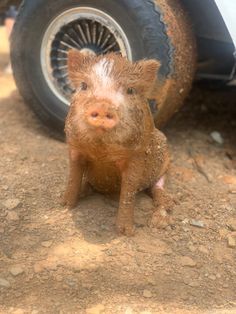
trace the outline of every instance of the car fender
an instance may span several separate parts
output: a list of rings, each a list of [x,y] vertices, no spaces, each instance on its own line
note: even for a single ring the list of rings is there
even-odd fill
[[[234,0],[215,0],[215,2],[221,14],[225,24],[228,30],[234,44],[235,50],[236,48],[236,5],[236,1]]]

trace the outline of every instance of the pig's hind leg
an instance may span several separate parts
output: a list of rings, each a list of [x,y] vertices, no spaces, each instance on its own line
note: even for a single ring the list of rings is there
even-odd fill
[[[150,222],[150,226],[160,228],[164,228],[169,225],[172,224],[172,220],[170,214],[172,210],[174,205],[174,201],[172,199],[164,189],[164,184],[165,178],[163,175],[153,187],[152,186],[151,193],[155,208],[155,210],[153,214]]]

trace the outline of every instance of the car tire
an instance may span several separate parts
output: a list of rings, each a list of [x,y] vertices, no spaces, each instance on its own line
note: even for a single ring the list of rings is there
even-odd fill
[[[166,82],[173,81],[178,75],[179,68],[178,63],[180,58],[182,63],[188,64],[187,74],[183,89],[181,99],[186,95],[192,82],[194,63],[193,43],[188,43],[187,53],[182,57],[180,48],[178,57],[175,48],[181,46],[181,42],[177,43],[170,33],[170,27],[175,27],[178,19],[174,19],[174,23],[162,12],[169,11],[168,16],[176,16],[170,5],[166,10],[163,1],[153,0],[144,1],[140,0],[99,0],[54,0],[50,1],[42,0],[25,0],[22,4],[15,24],[11,40],[11,56],[13,71],[16,83],[21,94],[27,103],[44,123],[55,129],[63,130],[65,118],[69,108],[68,104],[60,96],[60,85],[52,75],[50,69],[45,75],[45,59],[42,55],[42,51],[48,51],[43,45],[45,41],[45,35],[53,24],[57,25],[60,15],[68,17],[70,12],[76,12],[85,8],[90,8],[90,12],[100,12],[99,18],[104,15],[121,31],[127,43],[129,58],[136,60],[147,58],[156,58],[162,63],[158,76],[165,93],[160,103],[158,97],[159,89],[153,97],[154,115],[158,106],[163,117],[158,121],[158,113],[156,120],[161,126],[167,120],[180,105],[180,100],[174,101],[169,106],[168,113],[165,118],[164,103],[167,108],[166,100],[169,90],[179,89],[180,87]],[[51,58],[52,52],[49,51],[47,58]],[[186,37],[183,32],[181,40]],[[69,27],[73,21],[69,20]],[[54,40],[50,46],[53,47]]]

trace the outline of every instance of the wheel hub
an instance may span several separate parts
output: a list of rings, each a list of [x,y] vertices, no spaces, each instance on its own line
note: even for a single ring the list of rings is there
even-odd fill
[[[67,58],[68,50],[73,49],[77,49],[86,54],[91,54],[95,55],[104,54],[108,52],[115,52],[120,53],[130,59],[132,59],[130,46],[127,38],[120,26],[113,18],[102,11],[92,8],[74,8],[65,12],[56,18],[48,27],[43,39],[41,47],[41,65],[44,76],[53,93],[61,100],[65,103],[69,104],[70,97],[73,90],[71,83],[68,77],[67,66]]]

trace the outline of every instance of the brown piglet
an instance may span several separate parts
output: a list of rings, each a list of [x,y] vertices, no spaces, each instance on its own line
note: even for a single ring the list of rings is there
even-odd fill
[[[150,224],[158,227],[165,226],[169,223],[170,217],[168,213],[172,206],[171,199],[164,190],[164,177],[167,171],[169,162],[168,150],[165,136],[155,127],[148,103],[148,99],[157,79],[157,73],[160,66],[158,60],[143,60],[136,62],[132,62],[115,53],[97,56],[85,55],[76,50],[70,50],[68,54],[68,70],[70,79],[75,88],[66,122],[65,129],[69,151],[70,170],[68,184],[64,198],[64,204],[71,208],[75,207],[82,194],[90,187],[99,192],[107,194],[120,193],[119,207],[116,220],[116,226],[119,233],[130,235],[134,234],[134,209],[136,193],[143,190],[150,191],[153,198],[155,209]]]

